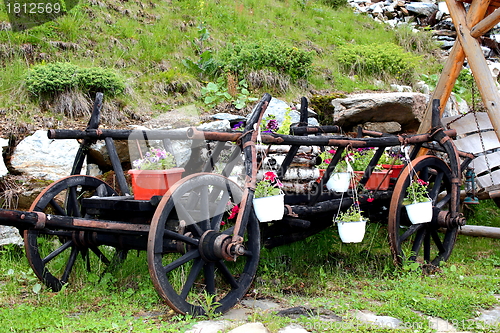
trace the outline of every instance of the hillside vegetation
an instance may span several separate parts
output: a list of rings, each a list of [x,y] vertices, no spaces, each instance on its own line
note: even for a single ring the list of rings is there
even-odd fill
[[[265,92],[292,100],[314,93],[384,89],[391,83],[412,84],[420,74],[436,73],[437,67],[432,54],[436,47],[427,33],[414,34],[408,26],[393,30],[364,15],[356,14],[340,0],[231,0],[207,1],[199,0],[143,1],[129,0],[81,0],[70,7],[60,2],[65,14],[42,24],[26,29],[11,29],[7,9],[2,2],[0,33],[0,112],[21,127],[41,119],[64,125],[65,119],[84,115],[95,91],[104,91],[107,97],[103,121],[114,126],[125,120],[147,118],[185,104],[195,104],[204,112],[218,105],[233,110],[243,108],[254,98]]]

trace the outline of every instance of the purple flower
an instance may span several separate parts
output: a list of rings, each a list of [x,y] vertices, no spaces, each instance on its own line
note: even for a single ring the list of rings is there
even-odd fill
[[[278,121],[276,119],[273,119],[269,120],[266,126],[267,129],[273,131],[273,130],[277,130],[279,127]]]

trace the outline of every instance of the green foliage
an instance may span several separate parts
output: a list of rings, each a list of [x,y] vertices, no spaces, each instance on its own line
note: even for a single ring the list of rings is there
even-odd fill
[[[333,100],[339,98],[344,98],[347,96],[342,93],[330,93],[332,94],[320,95],[313,95],[311,98],[311,106],[318,114],[318,119],[320,123],[325,125],[334,123],[334,117],[335,109],[332,103]]]
[[[307,77],[312,70],[313,52],[299,49],[295,47],[288,46],[281,42],[275,41],[248,42],[240,40],[234,43],[229,44],[221,51],[220,56],[221,61],[226,69],[243,76],[253,70],[270,69],[279,73],[287,74],[294,80]]]
[[[347,4],[347,0],[321,0],[322,3],[332,8],[336,9],[340,7],[348,5]]]
[[[472,91],[477,89],[475,81],[473,76],[469,70],[463,69],[460,73],[453,87],[452,91],[458,99],[463,99],[467,100],[471,104],[476,103],[481,99],[477,97],[480,95],[476,93],[477,100],[473,101],[472,98]],[[427,75],[425,74],[421,74],[421,78],[429,87],[431,91],[435,89],[439,79],[439,74],[431,74]]]
[[[65,91],[78,89],[84,92],[95,92],[99,91],[113,96],[123,93],[125,88],[124,81],[112,70],[98,67],[84,68],[78,66],[67,62],[55,62],[57,63],[42,64],[34,66],[29,70],[25,77],[26,86],[28,91],[36,96],[51,95]]]
[[[245,107],[248,102],[252,102],[257,100],[257,98],[251,97],[249,96],[250,94],[246,80],[239,81],[237,89],[238,90],[237,94],[234,99],[228,91],[228,90],[225,78],[221,76],[214,82],[208,82],[206,86],[201,88],[201,95],[205,104],[207,106],[212,108],[221,103],[226,102],[233,102],[236,109],[241,109]]]
[[[362,216],[362,212],[359,207],[359,206],[354,204],[349,207],[346,211],[340,213],[335,219],[338,222],[356,222],[361,221],[366,219]]]
[[[410,204],[426,202],[430,200],[427,187],[428,183],[420,179],[416,179],[411,181],[410,185],[406,189],[406,195],[403,202],[405,204]]]
[[[391,43],[384,43],[382,44],[363,45],[353,44],[347,44],[339,46],[335,52],[335,55],[342,69],[346,72],[352,74],[366,76],[372,76],[381,78],[385,76],[391,76],[401,82],[410,83],[414,78],[421,57],[415,55],[404,51],[401,47]]]

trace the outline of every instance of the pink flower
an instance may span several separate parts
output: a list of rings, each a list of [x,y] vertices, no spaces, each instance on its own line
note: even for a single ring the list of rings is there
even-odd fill
[[[427,184],[428,186],[428,182],[425,181],[421,179],[419,179],[417,180],[418,184],[426,186]]]
[[[326,159],[324,161],[326,164],[330,164],[331,160],[332,159]]]
[[[233,206],[232,210],[231,208],[231,213],[229,217],[228,218],[228,219],[232,219],[236,217],[239,211],[239,206],[235,205],[237,206]]]
[[[278,179],[276,177],[276,186],[280,188],[284,187],[283,186],[282,182]]]
[[[264,180],[268,180],[269,181],[274,182],[277,176],[274,172],[270,171],[264,174]]]
[[[225,221],[223,221],[219,224],[222,226],[224,226],[226,224]]]
[[[374,201],[374,198],[371,198],[371,197],[367,199],[367,203],[368,202],[370,203]]]
[[[336,150],[332,149],[328,151],[330,154],[335,154],[336,152]]]

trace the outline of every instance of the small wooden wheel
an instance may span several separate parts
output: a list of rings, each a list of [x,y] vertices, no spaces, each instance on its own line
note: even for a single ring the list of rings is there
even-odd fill
[[[183,314],[203,315],[208,311],[225,312],[234,306],[246,293],[255,275],[260,255],[260,238],[258,222],[252,211],[243,236],[243,247],[237,257],[227,257],[235,225],[236,218],[229,219],[232,208],[240,204],[242,197],[242,190],[237,184],[218,174],[192,174],[176,183],[163,198],[156,210],[152,221],[148,241],[148,266],[154,286],[160,295],[173,310]]]
[[[85,268],[89,271],[98,273],[111,264],[124,259],[127,251],[118,251],[107,246],[100,246],[99,241],[95,239],[95,232],[45,229],[29,229],[24,231],[24,242],[27,258],[37,277],[48,287],[55,291],[59,291],[68,280],[80,253],[84,260]],[[87,217],[86,211],[81,205],[81,199],[96,195],[101,197],[116,195],[115,191],[103,181],[93,177],[81,175],[74,175],[59,180],[51,184],[39,194],[30,207],[30,211],[38,211],[57,215],[77,217]],[[91,258],[93,253],[97,258]]]
[[[421,156],[412,161],[413,168],[420,179],[428,183],[428,192],[433,204],[433,217],[430,223],[412,224],[409,219],[403,201],[406,195],[406,190],[410,183],[410,179],[414,174],[409,165],[403,170],[396,183],[391,201],[388,222],[389,241],[395,264],[402,264],[405,260],[416,261],[436,266],[449,258],[455,243],[459,227],[446,222],[449,216],[452,198],[459,193],[451,193],[459,189],[452,186],[452,172],[444,161],[434,156]]]

